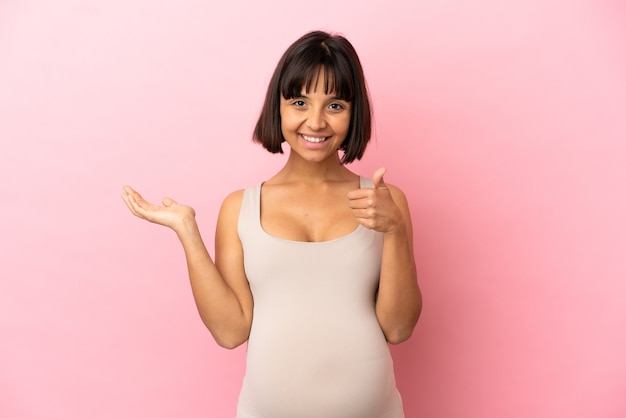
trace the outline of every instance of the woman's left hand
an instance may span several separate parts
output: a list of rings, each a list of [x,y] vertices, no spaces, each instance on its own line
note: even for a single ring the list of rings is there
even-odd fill
[[[374,188],[366,188],[350,191],[347,196],[352,213],[360,224],[370,229],[385,233],[391,233],[404,223],[403,215],[400,209],[393,200],[391,190],[384,181],[383,177],[386,172],[386,168],[379,168],[374,174],[372,178],[374,184]]]

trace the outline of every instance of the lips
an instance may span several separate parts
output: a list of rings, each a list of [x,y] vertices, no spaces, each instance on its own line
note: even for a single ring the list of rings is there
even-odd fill
[[[301,136],[305,141],[313,143],[320,143],[325,141],[330,137],[324,137],[310,136],[302,134],[301,135]]]

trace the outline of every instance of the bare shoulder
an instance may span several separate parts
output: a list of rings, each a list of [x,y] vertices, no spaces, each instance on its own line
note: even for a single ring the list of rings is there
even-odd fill
[[[226,210],[229,211],[235,210],[237,211],[240,209],[243,198],[244,193],[243,189],[232,192],[227,195],[224,200],[222,204],[222,211]]]
[[[236,227],[243,198],[244,190],[237,190],[226,196],[222,203],[218,218],[218,233],[225,227],[228,229],[232,229],[232,227]]]
[[[412,235],[412,217],[410,211],[409,204],[407,200],[406,196],[402,190],[398,187],[390,184],[386,184],[391,194],[392,198],[394,202],[398,207],[402,213],[405,219],[408,230],[411,237]]]
[[[396,204],[408,207],[408,202],[405,193],[399,187],[392,184],[386,183],[387,186]]]

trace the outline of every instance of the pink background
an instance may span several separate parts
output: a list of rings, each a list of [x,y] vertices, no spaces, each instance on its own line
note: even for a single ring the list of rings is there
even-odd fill
[[[285,48],[304,32],[320,28],[344,33],[360,52],[374,102],[376,139],[363,160],[352,168],[368,176],[382,164],[389,168],[386,180],[403,188],[410,199],[414,219],[416,255],[425,302],[422,317],[411,340],[392,349],[408,417],[439,418],[616,418],[626,416],[626,44],[626,5],[620,0],[408,1],[253,1],[2,0],[0,8],[0,416],[13,418],[122,417],[232,417],[244,368],[245,347],[230,351],[218,348],[200,322],[191,298],[182,252],[172,232],[132,218],[119,196],[122,184],[132,184],[154,201],[166,194],[195,207],[211,252],[216,214],[225,194],[268,178],[284,162],[249,141],[272,69]]]

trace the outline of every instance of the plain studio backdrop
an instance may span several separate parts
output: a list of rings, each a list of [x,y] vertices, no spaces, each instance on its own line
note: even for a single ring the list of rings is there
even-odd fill
[[[10,418],[109,418],[233,417],[244,368],[245,345],[231,352],[217,347],[198,317],[189,288],[183,254],[173,232],[133,218],[120,198],[121,186],[129,183],[155,202],[167,195],[194,207],[211,253],[217,212],[227,193],[268,179],[285,162],[285,156],[269,154],[249,139],[271,74],[283,50],[306,31],[321,29],[346,34],[361,56],[374,105],[376,134],[363,160],[351,168],[368,177],[380,166],[388,167],[387,181],[405,189],[412,210],[419,280],[424,294],[424,312],[411,340],[391,349],[408,418],[620,418],[626,416],[626,65],[626,5],[620,0],[335,1],[63,0],[1,0],[0,17],[0,416]]]

